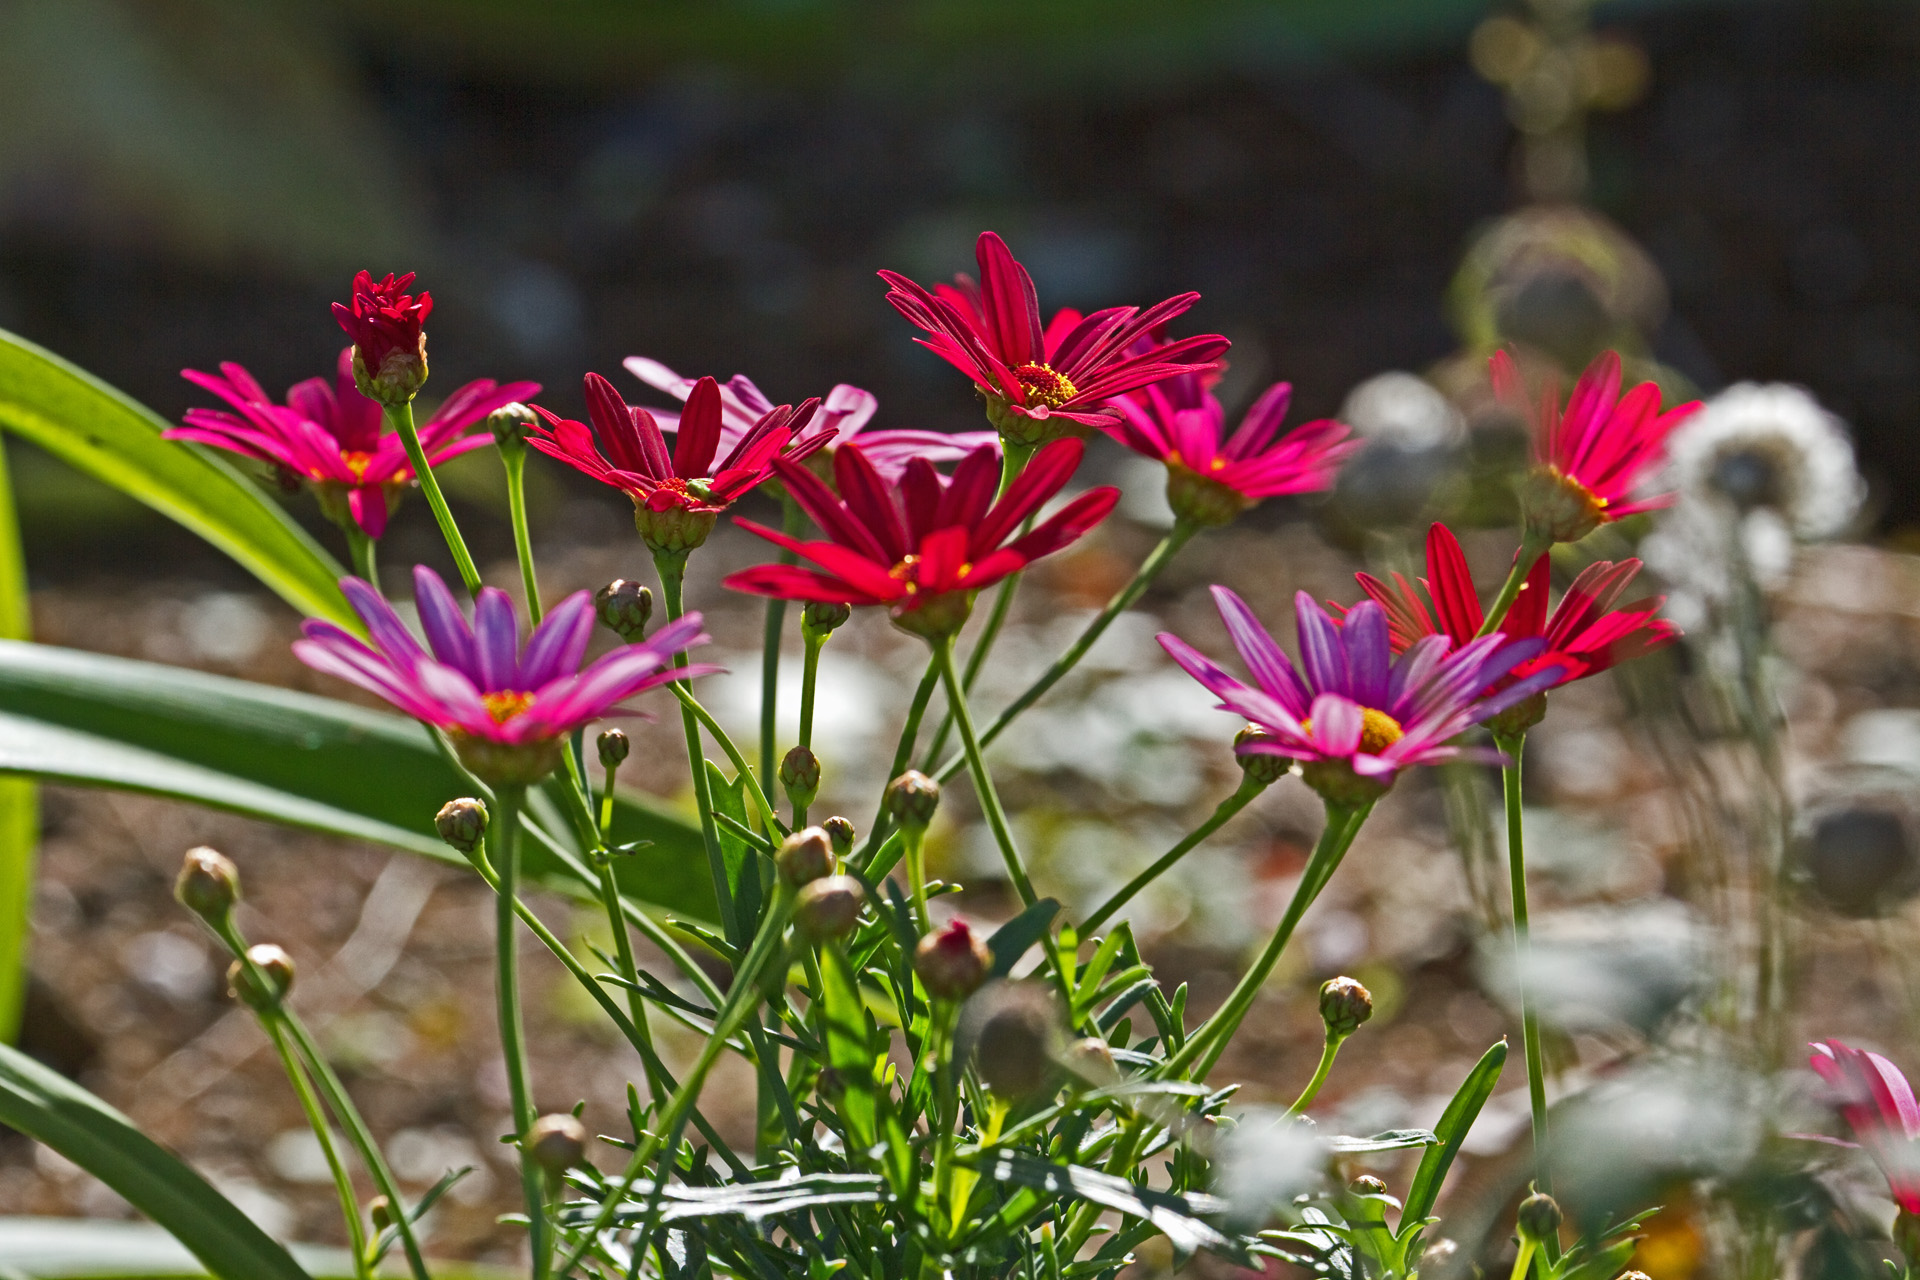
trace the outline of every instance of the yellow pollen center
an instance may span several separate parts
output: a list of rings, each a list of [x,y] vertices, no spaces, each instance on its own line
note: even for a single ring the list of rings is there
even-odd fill
[[[372,453],[364,451],[342,451],[341,456],[343,462],[356,478],[364,480],[368,468],[372,460]]]
[[[1608,500],[1598,495],[1581,482],[1556,467],[1548,467],[1549,472],[1557,482],[1569,492],[1575,495],[1587,505],[1590,510],[1597,514],[1605,511],[1609,504]]]
[[[1026,391],[1029,402],[1044,404],[1051,408],[1059,408],[1078,395],[1078,390],[1071,381],[1045,363],[1019,365],[1011,371]]]
[[[491,718],[497,723],[503,723],[526,710],[534,702],[534,694],[523,691],[496,691],[481,695],[481,700]]]
[[[1372,708],[1362,708],[1362,733],[1358,751],[1370,755],[1379,755],[1403,737],[1405,732],[1399,722],[1385,713]],[[1303,720],[1302,726],[1309,734],[1312,730],[1312,720]]]

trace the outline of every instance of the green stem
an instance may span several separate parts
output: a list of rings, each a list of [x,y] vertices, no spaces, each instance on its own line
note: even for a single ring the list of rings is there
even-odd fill
[[[1252,1005],[1303,916],[1334,873],[1373,806],[1350,809],[1328,802],[1326,823],[1285,914],[1260,956],[1238,983],[1225,1002],[1157,1073],[1165,1078],[1185,1075],[1202,1080],[1213,1068]]]
[[[1508,1280],[1524,1280],[1531,1269],[1534,1258],[1538,1250],[1538,1245],[1532,1240],[1522,1235],[1514,1264]]]
[[[891,824],[884,800],[884,787],[906,770],[911,760],[918,733],[933,692],[940,679],[938,660],[931,657],[913,696],[883,787],[883,797],[862,850],[852,865],[865,869],[883,846],[891,829]]]
[[[1552,547],[1552,538],[1529,531],[1523,534],[1522,541],[1513,566],[1498,593],[1489,607],[1477,636],[1486,636],[1498,630],[1518,597],[1535,562]]]
[[[332,1176],[350,1238],[356,1278],[371,1280],[365,1231],[351,1177],[340,1155],[332,1129],[311,1082],[294,1051],[279,1016],[263,1016],[260,1020],[273,1044],[319,1144]]]
[[[729,880],[713,814],[713,801],[699,734],[699,720],[693,709],[691,695],[677,683],[669,686],[680,696],[686,750],[716,903],[727,940],[736,947],[744,944],[742,925],[736,918]],[[669,621],[677,621],[684,612],[684,580],[686,555],[656,552],[654,557]],[[689,665],[683,652],[674,654],[673,663],[676,668]]]
[[[1287,1116],[1299,1115],[1311,1104],[1327,1078],[1345,1038],[1330,1034],[1325,1038],[1322,1054],[1314,1074],[1302,1092],[1288,1110]]]
[[[718,722],[684,683],[675,683],[668,686],[681,702],[684,711],[690,713],[722,749],[739,776],[745,779],[748,795],[775,840],[785,833],[765,792],[741,752]]]
[[[781,649],[787,600],[771,596],[766,603],[763,635],[762,682],[760,716],[760,777],[771,779],[776,775],[777,712]],[[802,530],[803,515],[791,497],[783,495],[783,531],[790,537],[798,537]],[[793,564],[798,559],[794,552],[782,549],[779,558],[780,564]]]
[[[411,403],[385,406],[383,412],[386,424],[399,434],[413,469],[463,581],[470,595],[478,595],[482,585],[481,578],[423,450],[415,424]]]
[[[803,625],[803,679],[801,695],[798,745],[810,751],[812,743],[819,660],[822,649],[830,633],[816,631]],[[795,805],[792,826],[797,829],[807,826],[808,806]]]
[[[525,470],[526,452],[524,443],[517,441],[502,445],[498,450],[506,475],[512,532],[529,615],[532,623],[538,625],[543,615],[529,534],[525,493]]]
[[[1539,1190],[1551,1194],[1548,1121],[1543,1059],[1537,1013],[1531,1000],[1529,979],[1530,957],[1529,920],[1522,813],[1522,757],[1525,734],[1495,735],[1496,746],[1509,758],[1502,771],[1509,863],[1517,989],[1520,1003],[1531,1115],[1535,1181]]]
[[[515,913],[519,863],[518,828],[526,791],[523,786],[496,786],[497,806],[488,830],[488,856],[498,881],[496,901],[495,940],[497,1016],[520,1160],[523,1190],[528,1216],[534,1280],[545,1278],[550,1261],[542,1173],[526,1144],[534,1118],[519,991]]]
[[[1009,877],[1025,906],[1032,906],[1038,899],[1026,874],[1005,813],[997,794],[976,737],[964,690],[954,662],[952,636],[944,636],[932,641],[934,657],[944,682],[952,716],[961,736],[963,750],[971,770],[978,799],[1003,858]]]
[[[901,834],[908,868],[914,915],[919,932],[923,935],[931,932],[930,915],[927,898],[924,853],[925,827],[903,828]]]
[[[1210,817],[1100,905],[1082,924],[1079,931],[1083,937],[1090,937],[1132,898],[1157,879],[1237,814],[1266,789],[1267,783],[1245,776],[1239,788],[1217,806]]]
[[[1171,529],[1138,568],[1129,582],[1118,591],[1089,623],[1072,645],[990,723],[979,737],[982,748],[990,745],[1009,725],[1049,691],[1057,682],[1073,670],[1119,615],[1133,606],[1201,527],[1182,520]],[[949,759],[934,773],[937,781],[945,782],[965,766],[965,760],[957,756]],[[965,687],[972,688],[971,669]]]
[[[599,893],[613,939],[617,971],[628,984],[628,1006],[635,1035],[652,1045],[645,1000],[638,990],[639,981],[637,963],[626,918],[612,864],[612,856],[607,850],[612,814],[617,765],[608,765],[599,816],[600,847],[589,858],[596,868]],[[643,1065],[651,1097],[657,1103],[665,1098],[663,1086],[649,1059],[643,1057]]]
[[[349,520],[344,527],[356,576],[368,582],[377,593],[381,590],[377,567],[376,542],[360,529],[358,525]]]

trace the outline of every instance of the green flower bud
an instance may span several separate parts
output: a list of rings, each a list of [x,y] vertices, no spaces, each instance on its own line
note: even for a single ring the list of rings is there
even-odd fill
[[[226,920],[240,895],[238,871],[233,862],[212,848],[201,845],[187,852],[175,884],[175,896],[184,906],[210,925],[218,926]]]
[[[274,944],[258,944],[249,948],[245,956],[258,971],[239,960],[232,962],[227,975],[230,994],[255,1012],[265,1012],[277,1007],[291,989],[295,974],[293,961],[284,949]]]
[[[1350,1182],[1348,1189],[1354,1195],[1384,1195],[1387,1191],[1385,1183],[1379,1178],[1369,1175],[1361,1175]]]
[[[1563,1220],[1563,1213],[1554,1198],[1544,1193],[1535,1192],[1521,1202],[1517,1211],[1516,1223],[1520,1237],[1537,1242],[1556,1237]]]
[[[1319,1008],[1329,1038],[1344,1038],[1351,1035],[1373,1015],[1373,1003],[1371,994],[1363,985],[1353,978],[1342,976],[1328,980],[1320,987]]]
[[[1070,1070],[1083,1080],[1101,1087],[1116,1081],[1119,1075],[1111,1044],[1097,1036],[1089,1036],[1074,1041],[1066,1050],[1065,1061]]]
[[[851,606],[846,603],[810,601],[805,604],[802,616],[804,628],[815,635],[829,634],[847,622],[851,615]]]
[[[829,838],[821,827],[811,826],[792,833],[783,841],[775,855],[775,863],[783,882],[796,889],[834,874],[835,860]]]
[[[1292,770],[1294,763],[1290,758],[1261,752],[1243,752],[1239,749],[1250,743],[1273,740],[1273,736],[1256,726],[1249,723],[1235,735],[1236,761],[1246,777],[1263,785],[1271,785],[1287,775]]]
[[[435,818],[436,830],[444,842],[463,854],[470,855],[481,847],[489,821],[489,814],[483,802],[475,798],[461,798],[449,802],[440,809]]]
[[[603,767],[609,770],[617,769],[629,756],[631,745],[628,736],[619,728],[611,728],[601,732],[596,739],[599,760]]]
[[[562,1113],[541,1116],[531,1126],[526,1137],[526,1150],[535,1163],[555,1178],[584,1161],[587,1139],[586,1129],[576,1117]]]
[[[890,782],[885,795],[885,803],[888,814],[900,828],[913,832],[923,832],[930,823],[937,809],[940,796],[939,784],[918,770],[909,770]]]
[[[984,983],[992,968],[992,954],[984,942],[975,935],[963,921],[954,920],[942,928],[921,938],[916,947],[913,964],[914,970],[930,996],[939,1000],[960,1000],[970,995]]]
[[[653,595],[648,587],[627,579],[615,579],[595,594],[596,612],[599,622],[631,644],[642,641],[653,610]]]
[[[804,746],[795,746],[784,757],[778,771],[779,780],[792,805],[800,809],[808,807],[818,795],[821,779],[821,767],[813,752]]]
[[[517,402],[504,405],[487,416],[486,425],[491,432],[499,448],[503,450],[524,446],[527,428],[531,426],[534,415],[528,407]]]
[[[844,858],[850,855],[856,836],[856,829],[849,819],[841,816],[828,817],[820,826],[828,835],[833,851],[837,857]]]
[[[844,875],[832,875],[810,881],[799,890],[794,913],[795,924],[803,936],[814,942],[821,942],[845,936],[857,925],[864,898],[864,889],[857,879]]]
[[[1036,982],[1002,981],[983,989],[967,1005],[963,1038],[972,1044],[973,1065],[982,1082],[995,1094],[1007,1100],[1025,1099],[1041,1092],[1054,1082],[1063,1035],[1061,1011],[1050,990]]]
[[[383,1231],[395,1224],[390,1200],[384,1195],[377,1195],[368,1204],[368,1215],[374,1226],[376,1231]]]

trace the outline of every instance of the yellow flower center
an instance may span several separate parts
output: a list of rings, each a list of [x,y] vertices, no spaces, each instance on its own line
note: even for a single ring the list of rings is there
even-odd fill
[[[1404,730],[1397,720],[1383,712],[1372,708],[1362,708],[1362,732],[1358,752],[1370,755],[1379,755],[1404,736]],[[1311,719],[1302,721],[1303,728],[1310,734],[1312,730]]]
[[[1071,381],[1045,363],[1018,365],[1011,371],[1026,391],[1029,403],[1040,403],[1052,408],[1059,408],[1079,394]]]
[[[491,718],[497,723],[503,723],[525,711],[534,702],[534,694],[523,691],[496,691],[481,695],[481,700]]]
[[[341,456],[342,460],[357,479],[364,480],[366,471],[372,460],[372,453],[364,451],[342,451]]]

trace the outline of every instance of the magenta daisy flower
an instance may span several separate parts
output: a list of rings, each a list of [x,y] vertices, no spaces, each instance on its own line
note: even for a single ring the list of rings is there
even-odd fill
[[[888,483],[897,483],[909,460],[920,456],[935,464],[955,463],[985,444],[998,449],[998,434],[992,431],[949,433],[917,429],[866,430],[877,409],[877,399],[871,392],[846,384],[836,384],[822,401],[809,434],[825,429],[832,431],[823,448],[827,452],[856,439],[865,457]],[[735,447],[757,423],[777,406],[743,373],[718,384],[722,408],[721,449]],[[624,367],[641,381],[685,403],[698,381],[680,375],[660,362],[638,355],[626,358]],[[648,410],[662,431],[677,431],[681,415],[674,411]]]
[[[1109,402],[1121,416],[1103,429],[1110,437],[1134,451],[1163,462],[1168,469],[1167,498],[1178,518],[1200,525],[1224,525],[1265,498],[1329,489],[1340,464],[1360,446],[1346,425],[1328,418],[1305,423],[1283,436],[1279,433],[1291,400],[1291,385],[1277,382],[1261,395],[1232,434],[1225,432],[1223,406],[1211,392],[1205,374],[1180,374]]]
[[[164,437],[201,443],[271,464],[294,483],[311,485],[325,513],[338,524],[353,523],[370,538],[380,538],[403,491],[417,480],[399,434],[383,431],[382,408],[356,389],[352,347],[341,351],[333,384],[316,376],[290,388],[285,405],[278,405],[242,365],[222,363],[219,375],[184,369],[181,376],[226,401],[232,410],[198,408],[187,411],[184,426],[167,430]],[[493,442],[489,433],[466,434],[495,410],[539,393],[539,383],[527,382],[498,383],[483,378],[459,387],[418,430],[428,463],[435,465]]]
[[[1905,1215],[1920,1215],[1920,1106],[1908,1081],[1894,1064],[1879,1054],[1860,1050],[1836,1039],[1810,1044],[1809,1065],[1834,1092],[1834,1102],[1860,1145],[1866,1149],[1887,1179],[1891,1196]]]
[[[879,272],[890,287],[888,301],[905,318],[929,336],[917,340],[971,378],[987,402],[989,419],[1005,440],[1029,447],[1063,435],[1085,436],[1113,421],[1109,399],[1178,374],[1208,370],[1230,344],[1222,335],[1203,335],[1170,342],[1142,342],[1197,302],[1198,293],[1183,293],[1147,309],[1125,306],[1097,311],[1071,323],[1042,327],[1035,285],[998,235],[986,231],[976,241],[980,283],[961,277],[956,287],[943,286],[931,291],[894,271]]]
[[[578,591],[555,606],[522,646],[515,609],[504,591],[485,587],[476,598],[471,626],[438,574],[421,565],[414,570],[416,609],[430,649],[422,649],[384,597],[357,577],[342,580],[341,587],[369,630],[371,646],[330,622],[308,618],[292,650],[307,666],[361,686],[426,724],[447,732],[462,760],[482,780],[495,784],[527,784],[540,780],[557,765],[566,735],[591,721],[626,712],[623,701],[666,682],[721,670],[711,664],[671,668],[675,653],[706,641],[699,613],[689,613],[638,644],[627,645],[580,669],[595,620],[590,594]]]
[[[1444,635],[1423,638],[1395,657],[1385,612],[1373,600],[1356,605],[1339,623],[1304,591],[1295,596],[1301,664],[1291,662],[1241,598],[1224,586],[1211,589],[1230,638],[1255,680],[1249,686],[1175,636],[1162,633],[1157,639],[1176,662],[1220,700],[1220,708],[1238,714],[1258,730],[1235,749],[1241,754],[1264,754],[1299,760],[1303,778],[1331,803],[1353,807],[1383,796],[1403,768],[1470,756],[1498,759],[1498,753],[1459,746],[1453,741],[1469,727],[1555,683],[1562,676],[1558,666],[1548,666],[1490,695],[1487,691],[1543,648],[1541,640],[1510,642],[1498,632],[1455,648]]]

